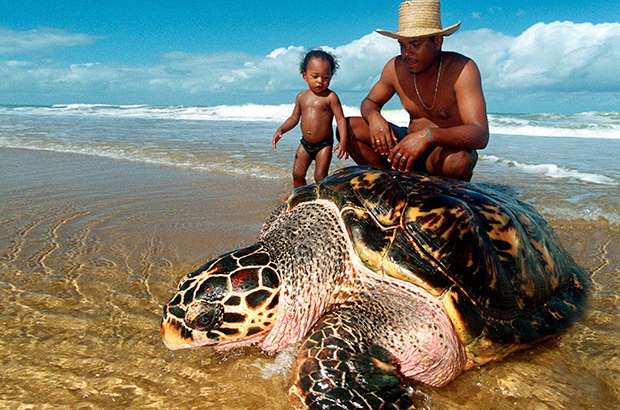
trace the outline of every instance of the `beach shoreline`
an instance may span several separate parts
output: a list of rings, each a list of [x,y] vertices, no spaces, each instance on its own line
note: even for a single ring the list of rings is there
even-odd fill
[[[88,214],[87,219],[102,219],[92,222],[92,228],[119,235],[119,238],[108,238],[114,241],[152,236],[163,236],[167,242],[177,243],[175,252],[183,259],[188,259],[202,249],[224,250],[236,245],[245,237],[256,236],[269,212],[285,199],[292,188],[290,181],[247,177],[222,173],[194,171],[165,165],[148,164],[76,154],[33,150],[0,148],[0,163],[4,181],[2,189],[5,199],[5,211],[11,218],[37,209],[64,208],[68,212]],[[203,235],[206,231],[218,233],[213,237]],[[19,203],[19,197],[28,199]]]

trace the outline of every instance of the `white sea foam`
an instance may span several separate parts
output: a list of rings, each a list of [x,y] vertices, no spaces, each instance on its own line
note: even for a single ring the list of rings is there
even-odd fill
[[[594,184],[616,186],[620,184],[618,181],[613,178],[603,175],[590,173],[564,167],[554,164],[534,164],[522,163],[517,161],[500,158],[492,155],[480,155],[480,160],[516,169],[528,173],[544,175],[548,177],[566,179],[577,180]]]
[[[256,121],[279,122],[283,121],[291,115],[294,106],[290,104],[274,105],[263,105],[249,104],[237,106],[222,105],[216,106],[163,106],[129,105],[124,106],[106,105],[71,104],[69,105],[55,105],[47,109],[39,107],[35,108],[46,114],[62,114],[111,116],[122,117],[160,119],[200,121]]]
[[[572,221],[583,220],[591,222],[603,220],[607,221],[610,225],[620,225],[620,214],[616,212],[610,212],[596,206],[588,206],[582,207],[576,206],[572,207],[544,206],[536,207],[544,215],[552,219],[559,219]]]
[[[282,167],[274,164],[257,164],[244,161],[245,156],[231,155],[227,158],[215,159],[209,161],[193,160],[189,158],[180,159],[170,155],[155,152],[149,153],[144,150],[131,150],[127,149],[101,146],[95,147],[55,144],[6,144],[0,138],[0,147],[31,150],[84,155],[119,160],[190,169],[197,171],[213,172],[267,179],[280,179],[288,177],[288,171]]]
[[[160,106],[138,105],[75,104],[59,104],[45,107],[27,106],[20,107],[8,106],[0,107],[0,114],[9,111],[14,114],[25,113],[32,115],[64,115],[69,116],[92,115],[98,116],[203,121],[246,121],[283,122],[292,112],[294,104],[268,105],[251,104],[239,105],[197,106]],[[620,139],[620,112],[584,112],[583,113],[562,115],[558,114],[488,114],[491,134],[554,137],[597,138]],[[399,125],[407,125],[409,116],[403,109],[387,109],[383,111],[385,118]],[[359,108],[346,106],[342,108],[347,116],[359,115]]]
[[[585,112],[577,114],[564,115],[550,114],[488,114],[491,134],[501,134],[548,137],[600,138],[613,139],[620,139],[620,113],[614,112],[601,113],[597,112]]]
[[[280,351],[272,362],[267,363],[264,361],[256,362],[251,365],[261,370],[261,375],[265,380],[278,375],[286,378],[296,359],[298,344],[287,345],[281,352]]]

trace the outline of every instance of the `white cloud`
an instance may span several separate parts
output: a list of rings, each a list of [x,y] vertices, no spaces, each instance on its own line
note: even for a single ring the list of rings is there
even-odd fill
[[[349,44],[337,48],[333,51],[340,60],[340,72],[334,81],[334,86],[338,85],[352,91],[368,91],[378,79],[385,64],[390,58],[399,53],[399,47],[396,41],[387,37],[375,33],[371,33]]]
[[[0,86],[4,95],[44,95],[51,101],[18,101],[18,103],[53,103],[70,99],[74,102],[177,104],[292,103],[295,93],[306,87],[299,73],[299,64],[304,47],[290,46],[276,49],[264,56],[233,52],[198,54],[179,52],[164,54],[156,64],[134,65],[89,63],[75,64],[47,60],[41,61],[24,58],[0,61],[0,75],[4,80]],[[445,40],[444,49],[458,51],[473,58],[480,67],[490,111],[517,110],[528,104],[532,106],[545,102],[552,111],[554,104],[570,109],[578,103],[583,106],[574,110],[601,109],[587,104],[611,105],[608,110],[619,110],[620,76],[614,74],[620,64],[620,23],[592,24],[588,23],[555,22],[534,25],[515,38],[490,30],[461,31]],[[332,88],[349,99],[346,104],[357,105],[376,81],[389,58],[398,53],[397,41],[372,33],[350,43],[334,48],[324,47],[338,58],[340,67],[332,83]],[[47,29],[18,33],[0,29],[0,53],[15,53],[52,46],[69,47],[94,41],[93,37]]]
[[[84,34],[76,34],[68,33],[63,30],[48,28],[37,29],[21,32],[3,28],[0,28],[0,54],[16,54],[35,51],[46,50],[54,47],[69,47],[90,44],[96,40],[96,37]]]
[[[513,90],[544,89],[567,92],[584,91],[598,92],[603,91],[617,91],[620,87],[620,76],[612,75],[620,62],[620,51],[617,46],[620,39],[620,23],[609,23],[594,25],[590,23],[554,22],[549,24],[539,23],[534,25],[517,37],[510,37],[488,30],[481,30],[465,32],[455,37],[451,45],[454,49],[462,50],[479,64],[487,87],[496,90]]]
[[[14,60],[8,60],[4,62],[7,67],[21,68],[25,67],[29,67],[33,65],[34,64],[28,61]]]
[[[164,56],[164,61],[150,73],[159,75],[155,80],[159,86],[164,86],[171,90],[181,90],[194,95],[201,94],[205,95],[224,94],[245,95],[247,100],[242,102],[261,102],[261,98],[270,94],[286,95],[287,101],[292,102],[294,95],[305,87],[299,69],[301,59],[306,49],[300,46],[290,46],[286,48],[277,48],[264,57],[238,53],[225,53],[202,55],[183,53],[171,53]],[[322,47],[336,56],[340,66],[332,83],[332,88],[348,92],[367,92],[378,78],[385,62],[399,51],[396,41],[373,33],[351,43],[336,48]]]

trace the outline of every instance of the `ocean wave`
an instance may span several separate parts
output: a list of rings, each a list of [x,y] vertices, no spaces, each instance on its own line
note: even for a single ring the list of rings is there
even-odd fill
[[[289,177],[289,171],[278,164],[262,163],[246,161],[244,156],[240,156],[234,153],[217,155],[210,155],[208,159],[198,158],[187,155],[180,155],[171,151],[167,151],[141,148],[119,147],[100,145],[86,145],[82,146],[74,144],[50,143],[43,144],[21,143],[11,143],[0,140],[0,148],[23,149],[35,151],[44,151],[65,154],[75,154],[117,160],[129,161],[146,164],[166,166],[188,169],[196,171],[212,172],[251,177],[262,179],[283,179]]]
[[[292,114],[293,104],[268,105],[254,104],[206,106],[160,106],[138,105],[80,104],[57,104],[50,106],[0,106],[0,115],[4,112],[12,114],[26,113],[31,115],[88,116],[123,117],[157,119],[201,121],[282,122]],[[552,137],[598,138],[620,139],[620,112],[584,112],[575,114],[488,114],[491,134]],[[402,109],[384,109],[383,114],[389,121],[405,126],[409,120],[407,112]],[[346,106],[343,108],[346,116],[359,116],[359,108]]]
[[[584,112],[583,113],[563,115],[555,114],[489,114],[489,125],[492,134],[552,137],[596,138],[615,139],[620,139],[620,112]]]
[[[537,207],[540,212],[548,218],[552,220],[582,221],[594,222],[604,220],[611,225],[618,226],[620,225],[620,216],[618,213],[611,211],[606,211],[599,207],[552,207],[543,205]]]
[[[601,185],[616,186],[620,184],[616,179],[603,175],[585,172],[553,164],[531,164],[500,158],[496,156],[481,154],[480,160],[516,169],[526,173],[543,175],[548,177],[581,181],[583,182]]]
[[[160,119],[194,121],[238,121],[249,122],[253,121],[270,122],[281,122],[290,116],[293,110],[293,104],[271,105],[262,105],[250,104],[238,106],[221,105],[217,106],[165,106],[131,105],[81,104],[57,104],[47,107],[21,107],[15,110],[33,114],[48,115],[91,116]]]

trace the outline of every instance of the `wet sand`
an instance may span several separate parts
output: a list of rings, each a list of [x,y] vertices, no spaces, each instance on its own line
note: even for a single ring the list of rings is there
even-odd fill
[[[287,409],[284,378],[274,360],[250,348],[219,355],[209,348],[170,352],[162,344],[159,332],[161,309],[181,277],[215,255],[252,243],[257,237],[264,217],[289,193],[290,181],[239,178],[220,174],[77,155],[0,148],[1,197],[0,254],[0,356],[3,370],[0,376],[0,407],[12,409],[46,408],[141,409]],[[620,228],[603,221],[557,221],[553,223],[566,248],[591,273],[595,284],[586,316],[568,332],[500,362],[469,371],[443,389],[421,389],[428,397],[425,408],[510,409],[533,409],[616,408],[620,400]]]

